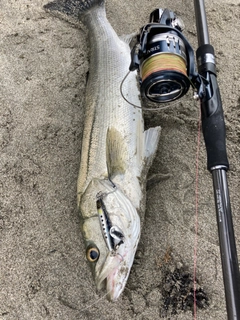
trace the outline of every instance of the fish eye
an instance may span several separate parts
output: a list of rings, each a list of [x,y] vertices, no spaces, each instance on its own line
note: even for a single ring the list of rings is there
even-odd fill
[[[89,246],[86,251],[86,256],[88,261],[91,262],[96,262],[98,259],[100,255],[100,253],[97,247],[91,246]]]

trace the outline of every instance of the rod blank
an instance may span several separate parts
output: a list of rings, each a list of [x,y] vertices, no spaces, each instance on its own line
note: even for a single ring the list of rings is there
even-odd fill
[[[208,27],[207,22],[205,7],[204,1],[198,0],[200,1],[194,0],[195,13],[196,19],[196,24],[198,40],[198,45],[201,46],[206,44],[210,44],[209,37]]]
[[[212,170],[215,201],[217,217],[219,238],[220,242],[220,248],[223,272],[223,276],[224,282],[226,303],[228,318],[230,320],[240,320],[240,280],[237,254],[232,218],[229,194],[228,190],[226,170]]]

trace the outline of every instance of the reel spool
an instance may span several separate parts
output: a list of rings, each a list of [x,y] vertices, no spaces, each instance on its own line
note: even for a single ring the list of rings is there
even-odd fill
[[[181,20],[177,18],[173,12],[168,10],[157,9],[150,14],[150,23],[143,27],[138,38],[138,42],[133,49],[131,54],[132,58],[130,67],[130,71],[138,69],[140,77],[140,86],[141,96],[158,103],[164,103],[173,101],[181,97],[186,94],[190,86],[192,77],[195,76],[194,52],[192,48],[181,32],[184,26]]]

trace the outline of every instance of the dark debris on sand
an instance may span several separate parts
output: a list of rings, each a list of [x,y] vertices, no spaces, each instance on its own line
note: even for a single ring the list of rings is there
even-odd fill
[[[194,307],[194,284],[193,275],[188,271],[186,267],[175,267],[175,269],[166,268],[166,265],[163,271],[163,278],[161,290],[162,290],[163,302],[163,306],[161,312],[161,316],[164,317],[177,314],[182,311],[186,311],[191,310],[193,313]],[[209,307],[209,299],[208,295],[205,291],[200,285],[198,280],[196,280],[196,302],[197,308],[203,309]]]

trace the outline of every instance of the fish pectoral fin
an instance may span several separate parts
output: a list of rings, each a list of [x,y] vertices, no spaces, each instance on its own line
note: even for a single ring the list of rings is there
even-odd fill
[[[161,129],[160,125],[156,127],[150,128],[144,132],[145,142],[145,156],[146,166],[149,167],[151,166],[153,159],[157,150],[158,145],[160,137]]]
[[[126,170],[127,164],[127,150],[126,143],[121,133],[114,128],[109,128],[107,132],[106,146],[106,156],[107,162],[108,174],[110,178],[118,174],[124,174]]]

